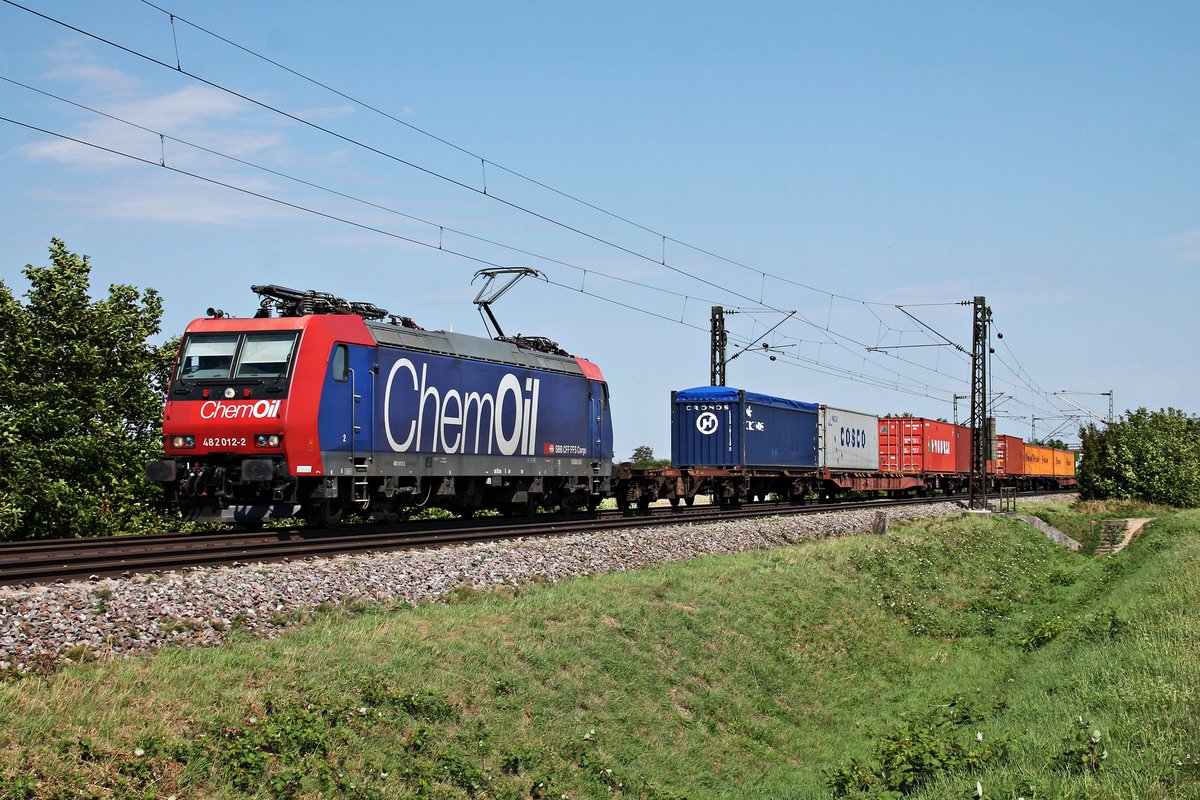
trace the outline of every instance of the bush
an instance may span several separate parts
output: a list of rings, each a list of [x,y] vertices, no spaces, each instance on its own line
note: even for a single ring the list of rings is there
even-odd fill
[[[1128,500],[1182,507],[1200,507],[1200,419],[1173,408],[1152,412],[1142,409],[1124,414],[1119,421],[1107,426],[1087,425],[1080,431],[1084,455],[1078,475],[1081,498],[1085,500]]]

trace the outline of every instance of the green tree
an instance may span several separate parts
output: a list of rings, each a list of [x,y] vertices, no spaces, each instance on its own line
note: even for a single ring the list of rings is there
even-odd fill
[[[634,468],[643,469],[651,469],[660,468],[666,466],[670,463],[668,459],[655,459],[652,446],[642,445],[634,448],[631,457],[631,464]]]
[[[153,524],[157,516],[152,506],[158,490],[147,483],[142,468],[160,449],[163,379],[175,354],[174,343],[154,347],[147,339],[160,331],[162,298],[151,288],[142,293],[130,285],[111,285],[107,299],[93,301],[89,296],[89,258],[71,253],[61,240],[51,240],[49,267],[25,266],[24,273],[30,284],[23,305],[0,280],[0,539],[97,535],[131,531]]]
[[[1083,456],[1078,473],[1081,496],[1087,499],[1132,499],[1182,507],[1200,507],[1200,419],[1173,408],[1152,412],[1141,408],[1123,415],[1117,422],[1107,426],[1086,425],[1081,430]]]

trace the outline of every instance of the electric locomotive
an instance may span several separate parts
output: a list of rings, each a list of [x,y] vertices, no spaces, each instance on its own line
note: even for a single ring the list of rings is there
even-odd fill
[[[438,506],[468,515],[483,507],[517,515],[539,509],[594,509],[610,491],[613,451],[608,387],[598,366],[540,337],[481,337],[425,329],[370,303],[351,303],[332,295],[271,285],[252,286],[262,299],[255,318],[233,318],[215,310],[188,325],[171,379],[164,411],[164,458],[146,465],[147,477],[163,486],[188,519],[250,522],[301,515],[311,523],[332,527],[351,511],[368,518],[394,520],[413,508]]]

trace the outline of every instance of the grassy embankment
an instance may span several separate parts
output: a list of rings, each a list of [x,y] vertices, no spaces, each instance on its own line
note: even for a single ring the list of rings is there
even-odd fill
[[[1162,513],[1143,538],[1122,553],[1101,560],[1067,552],[1017,522],[950,519],[894,527],[886,537],[862,536],[524,588],[514,594],[460,595],[449,605],[330,612],[274,641],[235,640],[228,648],[164,652],[150,658],[87,665],[0,685],[0,791],[4,797],[687,797],[829,797],[842,792],[902,790],[915,797],[1125,798],[1200,797],[1200,580],[1200,512]]]

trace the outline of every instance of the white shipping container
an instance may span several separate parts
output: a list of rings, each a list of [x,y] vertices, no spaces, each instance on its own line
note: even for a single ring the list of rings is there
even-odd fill
[[[820,467],[836,471],[867,472],[877,472],[879,468],[879,421],[877,416],[822,405],[820,420]]]

